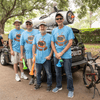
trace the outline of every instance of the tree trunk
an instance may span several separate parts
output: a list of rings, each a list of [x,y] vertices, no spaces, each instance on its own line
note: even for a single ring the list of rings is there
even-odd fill
[[[5,23],[1,23],[0,21],[0,34],[4,34],[4,31]]]

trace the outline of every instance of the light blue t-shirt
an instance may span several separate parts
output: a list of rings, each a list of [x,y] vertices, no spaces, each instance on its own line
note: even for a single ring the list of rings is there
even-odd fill
[[[38,63],[42,64],[46,61],[45,57],[49,56],[49,55],[51,51],[51,39],[52,35],[47,33],[43,36],[40,34],[36,35],[33,41],[33,44],[35,44],[37,49],[36,50],[36,63]]]
[[[25,31],[22,33],[20,41],[20,45],[24,46],[25,51],[26,59],[30,59],[33,58],[32,50],[33,44],[32,43],[36,34],[39,34],[39,31],[35,29],[34,28],[31,32]]]
[[[18,29],[14,29],[10,31],[9,36],[8,38],[12,40],[12,47],[13,51],[20,53],[20,40],[21,34],[25,31],[23,29],[17,30]]]
[[[59,53],[60,52],[65,48],[68,43],[70,39],[74,39],[74,35],[72,29],[70,27],[66,26],[65,26],[61,29],[58,28],[58,27],[54,29],[53,29],[52,34],[52,38],[51,42],[52,40],[55,44],[56,51]],[[61,58],[66,59],[68,59],[72,58],[71,53],[71,48],[69,48],[68,51],[67,51],[63,54]],[[55,53],[54,56],[55,58]]]

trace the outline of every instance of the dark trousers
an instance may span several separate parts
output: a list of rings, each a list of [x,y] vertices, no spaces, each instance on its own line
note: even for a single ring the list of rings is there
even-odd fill
[[[42,66],[43,66],[46,72],[47,76],[47,85],[50,86],[52,85],[52,80],[51,67],[51,60],[47,60],[42,64],[40,64],[36,63],[37,75],[37,84],[40,85],[41,85],[41,74]]]
[[[73,83],[72,72],[71,71],[72,59],[63,59],[64,69],[66,74],[67,80],[67,89],[70,91],[74,91]],[[57,64],[59,60],[56,58],[54,58],[54,62],[56,74],[56,83],[57,83],[56,87],[61,88],[62,86],[62,68],[61,67],[57,67],[56,64]]]

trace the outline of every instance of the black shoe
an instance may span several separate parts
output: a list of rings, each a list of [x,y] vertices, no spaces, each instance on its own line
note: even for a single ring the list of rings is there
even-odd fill
[[[40,85],[36,84],[35,88],[34,89],[36,90],[40,88]]]
[[[47,90],[48,92],[51,91],[52,87],[53,86],[47,86]]]

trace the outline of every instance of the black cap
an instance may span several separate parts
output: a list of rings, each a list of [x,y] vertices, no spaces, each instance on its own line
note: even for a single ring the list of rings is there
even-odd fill
[[[59,15],[63,18],[63,15],[60,13],[56,13],[56,14],[55,18],[56,17]]]

